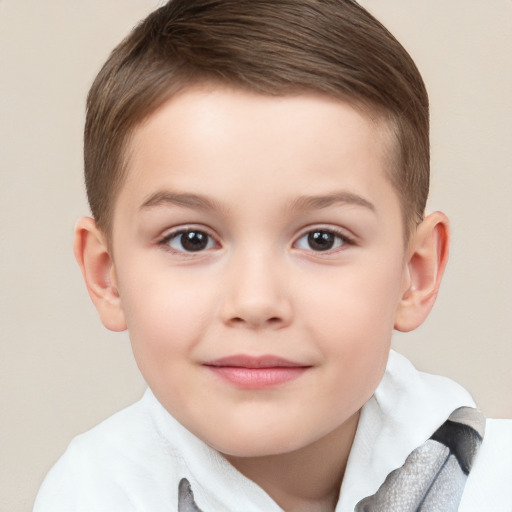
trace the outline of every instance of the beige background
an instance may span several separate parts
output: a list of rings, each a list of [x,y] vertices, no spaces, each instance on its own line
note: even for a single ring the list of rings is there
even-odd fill
[[[90,303],[71,252],[74,220],[88,211],[82,185],[81,142],[85,96],[92,79],[109,52],[134,23],[157,5],[157,0],[0,0],[0,325],[1,333],[0,372],[0,512],[29,511],[41,479],[74,436],[139,397],[144,387],[131,355],[126,335],[109,333],[102,327]],[[469,389],[486,414],[496,417],[512,417],[512,260],[512,141],[512,2],[508,0],[417,0],[366,0],[362,3],[378,16],[406,46],[424,74],[432,104],[432,189],[430,209],[443,209],[452,220],[453,238],[451,259],[439,300],[428,322],[412,335],[395,335],[395,345],[423,369],[453,377]]]

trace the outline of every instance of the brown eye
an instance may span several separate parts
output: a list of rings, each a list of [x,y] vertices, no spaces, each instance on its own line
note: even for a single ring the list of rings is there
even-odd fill
[[[318,252],[327,251],[338,248],[350,242],[347,238],[342,235],[330,230],[324,229],[315,229],[305,234],[296,242],[295,246],[300,249]]]
[[[326,231],[316,231],[308,234],[308,243],[311,249],[318,251],[323,251],[331,249],[334,245],[336,237],[333,233]]]
[[[171,235],[171,236],[167,238],[165,242],[173,249],[178,252],[197,252],[209,249],[215,246],[215,243],[211,236],[204,232],[203,231],[190,229],[191,230],[180,231]]]

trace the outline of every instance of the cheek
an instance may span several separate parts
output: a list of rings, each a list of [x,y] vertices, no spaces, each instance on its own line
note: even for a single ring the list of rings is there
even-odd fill
[[[153,273],[146,268],[142,278],[130,280],[129,288],[121,289],[121,297],[136,358],[141,357],[154,359],[155,363],[162,365],[166,363],[165,357],[190,350],[200,341],[201,334],[209,321],[215,298],[211,290],[209,291],[203,280],[177,276],[170,272],[155,272]]]
[[[377,261],[373,266],[352,267],[349,272],[342,272],[328,283],[316,282],[316,286],[311,283],[309,298],[305,298],[302,309],[309,312],[309,329],[316,334],[325,361],[331,364],[331,378],[334,383],[342,380],[347,384],[359,387],[362,394],[369,396],[378,383],[385,368],[390,345],[396,309],[399,300],[401,270],[397,265],[388,267],[382,272]]]
[[[315,319],[314,325],[328,336],[330,332],[338,335],[340,339],[365,338],[369,344],[374,338],[380,339],[384,333],[391,334],[393,326],[395,311],[400,299],[401,271],[397,265],[379,270],[377,261],[375,265],[355,265],[348,269],[343,269],[335,275],[331,274],[313,276],[307,283],[303,283],[302,289],[309,291],[302,296],[302,310],[307,312],[310,317]]]

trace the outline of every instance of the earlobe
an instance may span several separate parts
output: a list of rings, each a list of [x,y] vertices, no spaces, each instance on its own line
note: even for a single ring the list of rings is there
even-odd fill
[[[94,220],[88,217],[84,217],[78,221],[75,228],[74,247],[74,252],[90,296],[100,316],[102,323],[109,329],[115,331],[122,331],[126,329],[125,317],[118,291],[114,265],[104,235],[97,227]]]
[[[404,287],[400,302],[398,306],[395,318],[395,329],[406,332],[417,328],[425,319],[434,305],[448,258],[449,246],[449,223],[447,217],[442,212],[436,212],[427,216],[419,226],[410,241],[404,279]]]

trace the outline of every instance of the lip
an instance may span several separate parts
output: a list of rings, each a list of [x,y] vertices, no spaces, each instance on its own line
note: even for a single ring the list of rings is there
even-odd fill
[[[247,389],[262,389],[274,387],[285,384],[299,377],[312,366],[270,355],[265,355],[256,357],[247,355],[234,355],[202,363],[206,368],[224,380],[240,388]]]

